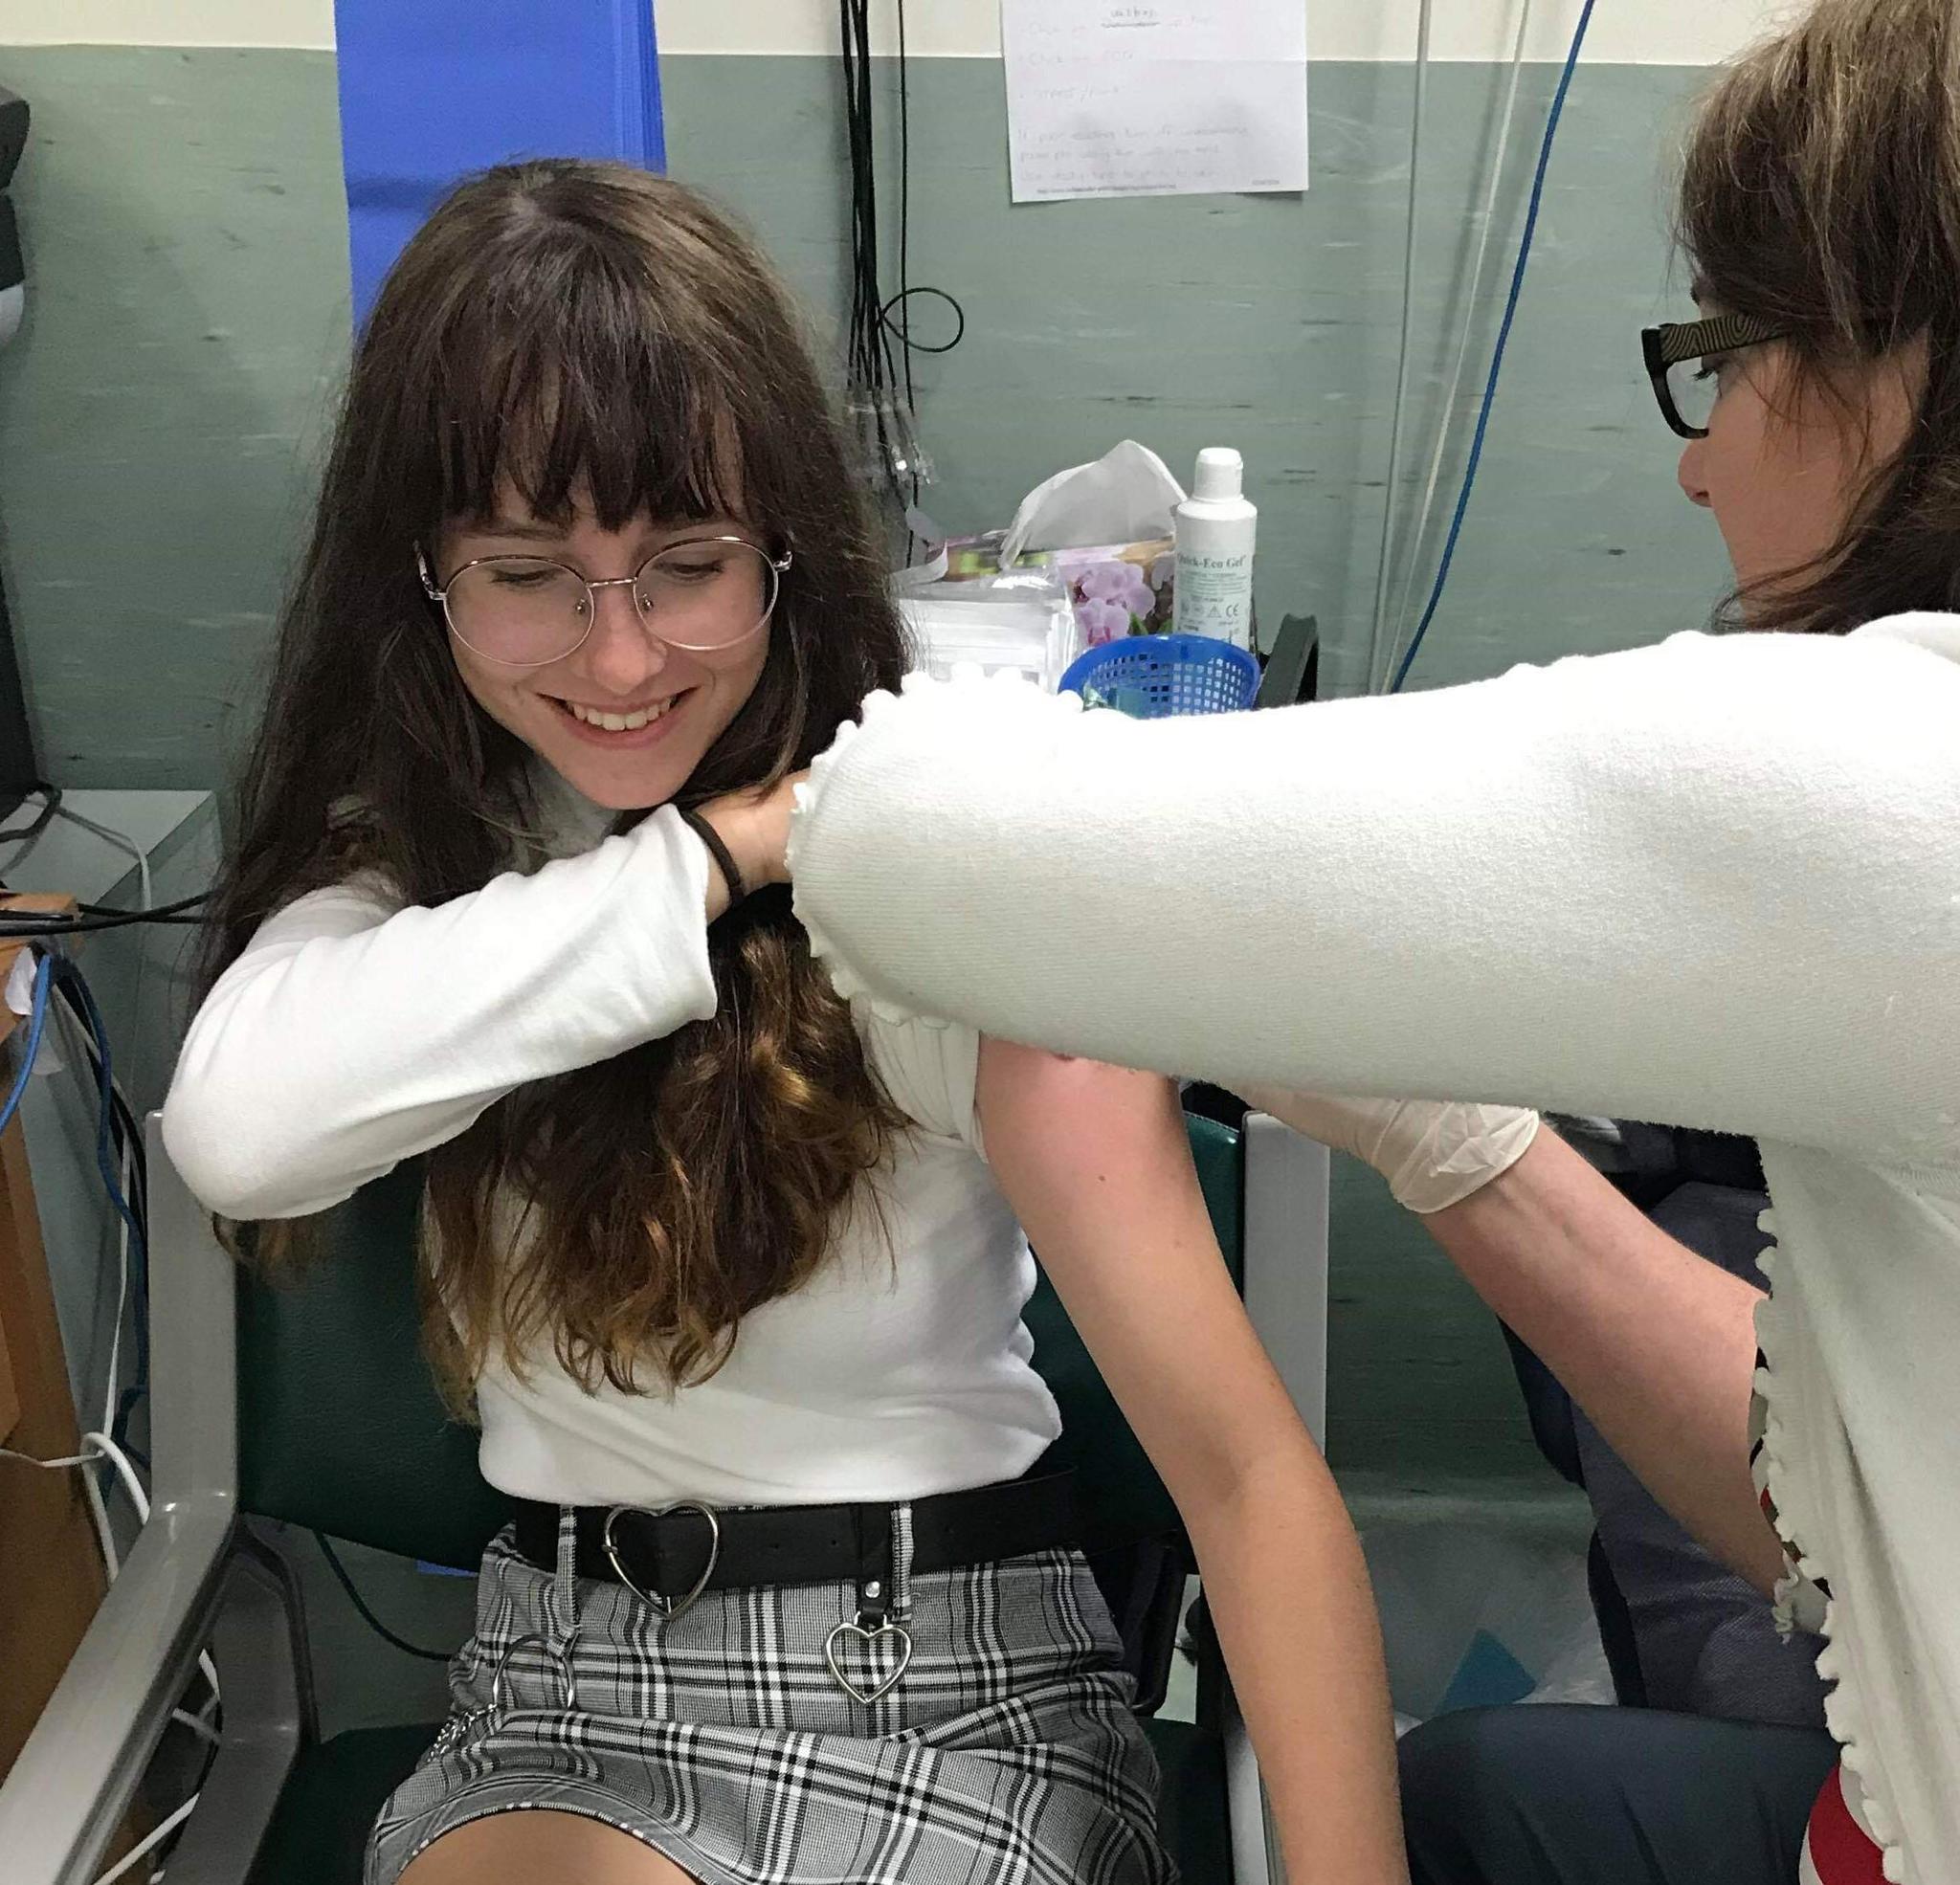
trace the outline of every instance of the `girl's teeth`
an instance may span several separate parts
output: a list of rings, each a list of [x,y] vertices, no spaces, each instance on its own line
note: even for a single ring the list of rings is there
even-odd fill
[[[607,731],[619,732],[637,730],[660,717],[666,709],[666,703],[623,715],[600,712],[573,702],[566,702],[573,717],[585,723]]]

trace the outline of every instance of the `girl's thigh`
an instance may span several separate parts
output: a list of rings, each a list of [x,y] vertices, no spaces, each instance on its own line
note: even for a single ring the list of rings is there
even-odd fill
[[[471,1822],[434,1841],[401,1875],[400,1885],[538,1885],[546,1879],[553,1885],[695,1885],[687,1874],[635,1837],[585,1816],[543,1809],[525,1809],[500,1813]]]

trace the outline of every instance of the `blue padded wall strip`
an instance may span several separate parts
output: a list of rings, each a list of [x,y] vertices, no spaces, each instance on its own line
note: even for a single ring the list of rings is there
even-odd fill
[[[356,323],[364,322],[382,279],[398,252],[445,189],[463,174],[510,158],[551,155],[615,158],[662,170],[665,158],[652,0],[336,0],[339,90]]]

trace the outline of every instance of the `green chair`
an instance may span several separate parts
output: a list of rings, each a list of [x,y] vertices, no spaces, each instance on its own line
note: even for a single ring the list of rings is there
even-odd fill
[[[153,1121],[150,1132],[153,1514],[0,1794],[0,1846],[10,1885],[89,1885],[202,1649],[215,1655],[224,1695],[222,1741],[167,1868],[173,1885],[350,1885],[377,1806],[433,1738],[434,1723],[318,1736],[299,1586],[284,1562],[245,1515],[285,1521],[439,1564],[470,1567],[506,1516],[505,1500],[479,1475],[476,1434],[447,1418],[419,1352],[411,1249],[420,1179],[412,1165],[368,1186],[332,1216],[329,1251],[300,1285],[270,1289],[237,1271],[168,1163]],[[1086,1549],[1124,1632],[1144,1712],[1161,1699],[1191,1558],[1172,1503],[1045,1281],[1026,1311],[1038,1365],[1061,1407],[1065,1430],[1048,1462],[1078,1471]],[[1322,1428],[1327,1155],[1261,1115],[1235,1126],[1192,1116],[1192,1141],[1208,1203],[1250,1309],[1310,1427]],[[1258,1773],[1207,1630],[1200,1627],[1199,1722],[1146,1719],[1164,1772],[1163,1830],[1192,1885],[1265,1885],[1274,1872]]]

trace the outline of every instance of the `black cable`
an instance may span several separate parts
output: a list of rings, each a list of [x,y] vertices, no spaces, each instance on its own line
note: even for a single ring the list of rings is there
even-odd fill
[[[914,538],[910,508],[918,506],[922,483],[916,457],[918,426],[912,346],[909,330],[911,291],[909,261],[910,189],[909,78],[904,0],[896,0],[898,46],[900,168],[899,293],[880,308],[879,318],[881,334],[888,338],[894,329],[890,317],[895,303],[899,314],[898,330],[907,420],[912,430],[915,453],[909,480],[911,504],[907,517],[907,562],[912,561]]]
[[[142,1129],[122,1093],[112,1086],[109,1096],[116,1147],[133,1163],[136,1183],[141,1188],[146,1178],[146,1152]],[[57,980],[56,991],[86,1031],[88,1024],[80,1004],[64,980]],[[141,1219],[145,1209],[144,1200],[138,1198],[130,1200]]]
[[[146,1198],[143,1195],[146,1183],[146,1148],[142,1128],[122,1093],[112,1085],[109,1091],[118,1147],[133,1161],[139,1195],[130,1200],[140,1220],[146,1219]],[[95,1036],[87,1012],[68,977],[64,976],[56,979],[56,992],[94,1042]],[[97,1066],[100,1065],[100,1047],[97,1043]]]
[[[10,870],[24,861],[59,811],[63,795],[61,788],[37,781],[30,789],[39,794],[43,802],[35,816],[23,827],[0,829],[0,842],[19,842],[22,848],[9,861]]]
[[[206,920],[197,916],[159,912],[123,912],[103,916],[48,916],[13,917],[0,912],[0,941],[41,940],[148,924],[163,926],[203,926]]]
[[[83,902],[77,904],[78,915],[52,912],[0,913],[0,923],[26,923],[56,929],[63,927],[86,928],[93,920],[113,920],[117,922],[175,922],[209,900],[212,893],[199,893],[143,910]],[[4,881],[0,881],[0,892],[8,889]],[[209,919],[192,919],[201,923]]]
[[[101,1174],[112,1200],[130,1213],[131,1305],[135,1364],[132,1383],[120,1394],[111,1421],[111,1437],[147,1467],[128,1445],[126,1435],[135,1410],[148,1391],[149,1357],[147,1306],[149,1291],[146,1149],[141,1126],[113,1080],[113,1066],[101,1030],[100,1012],[86,989],[85,978],[73,963],[62,957],[54,986],[93,1047],[100,1102],[107,1106],[117,1163]],[[127,1194],[111,1182],[112,1174],[122,1172],[125,1159],[132,1170],[133,1184]]]
[[[147,1390],[149,1370],[148,1316],[149,1289],[146,1170],[139,1161],[134,1197],[124,1194],[120,1151],[124,1144],[141,1148],[142,1141],[126,1104],[121,1103],[115,1090],[112,1056],[103,1019],[83,973],[70,957],[50,951],[47,958],[56,984],[94,1047],[98,1093],[97,1164],[106,1192],[129,1231],[136,1363],[134,1384],[122,1394],[111,1423],[111,1437],[120,1443],[135,1408]]]
[[[885,316],[888,320],[892,311],[914,297],[928,296],[942,299],[952,309],[956,323],[952,337],[944,343],[930,344],[909,338],[908,319],[899,323],[902,344],[909,353],[939,355],[948,353],[960,344],[966,331],[967,318],[963,305],[947,291],[931,285],[922,284],[903,288],[885,304]]]
[[[24,827],[0,830],[0,841],[30,840],[38,836],[57,814],[62,799],[62,789],[37,781],[29,790],[42,798],[43,803],[33,820]]]
[[[186,897],[165,904],[154,906],[146,912],[131,912],[126,907],[100,904],[84,901],[78,903],[80,914],[92,916],[147,915],[153,918],[176,914],[196,908],[209,901],[212,893],[207,892]]]
[[[899,78],[900,194],[899,222],[899,291],[894,299],[900,311],[899,328],[905,396],[908,410],[915,407],[912,351],[909,337],[909,322],[911,290],[909,269],[909,71],[904,0],[896,0]],[[889,333],[888,316],[892,302],[880,308],[880,321]],[[915,502],[918,495],[918,478],[913,478]]]
[[[847,144],[850,164],[851,296],[846,334],[848,390],[868,418],[868,438],[895,499],[903,507],[909,495],[901,483],[900,457],[918,451],[893,432],[900,402],[904,408],[903,426],[917,428],[914,353],[945,354],[959,344],[967,327],[965,310],[947,290],[913,283],[910,277],[910,170],[908,24],[902,0],[898,3],[898,292],[887,299],[880,283],[877,172],[869,0],[839,0],[840,42]],[[921,344],[909,331],[914,298],[924,294],[944,300],[954,310],[956,325],[951,340]],[[917,501],[921,480],[915,459],[906,468],[910,500]]]
[[[399,1636],[380,1621],[367,1604],[326,1536],[315,1528],[312,1533],[330,1569],[361,1617],[378,1635],[398,1651],[413,1657],[447,1664],[451,1659],[450,1653],[421,1648]]]

